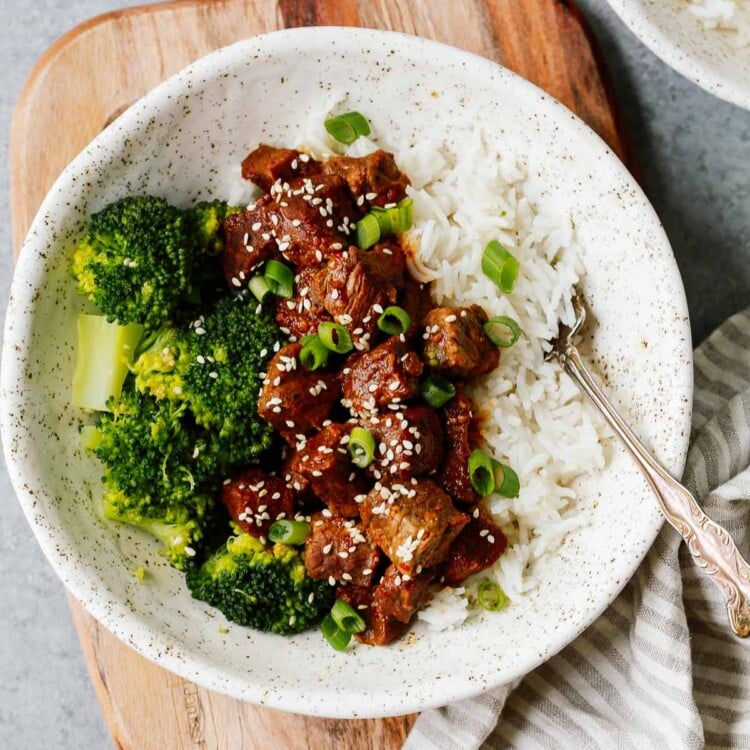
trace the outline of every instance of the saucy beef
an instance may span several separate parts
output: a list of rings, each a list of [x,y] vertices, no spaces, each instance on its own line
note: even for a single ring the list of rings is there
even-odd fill
[[[309,576],[318,579],[333,579],[335,582],[356,587],[370,587],[373,583],[381,558],[380,551],[366,539],[361,525],[352,520],[347,520],[339,516],[326,515],[319,513],[311,518],[311,533],[305,544],[304,556],[305,568]]]
[[[298,269],[318,265],[332,254],[346,248],[349,243],[349,238],[360,212],[353,200],[344,181],[337,177],[316,176],[312,178],[295,179],[281,186],[275,186],[271,194],[274,199],[267,210],[278,241],[278,248],[282,255]]]
[[[375,459],[368,469],[376,479],[385,478],[401,479],[428,474],[438,469],[444,456],[445,450],[442,426],[435,410],[425,405],[415,405],[374,415],[362,420],[362,425],[372,433],[377,442]]]
[[[277,298],[275,302],[275,320],[283,332],[298,339],[305,335],[315,333],[320,322],[331,320],[331,316],[322,306],[320,297],[316,292],[317,288],[316,279],[319,272],[318,267],[303,268],[295,277],[294,288],[294,293],[291,299]]]
[[[278,478],[255,467],[239,474],[223,488],[222,498],[234,520],[254,536],[264,536],[275,519],[301,513],[310,516],[311,531],[304,548],[305,570],[312,578],[330,581],[338,598],[348,602],[366,620],[366,630],[356,636],[361,642],[381,646],[400,637],[430,594],[430,584],[438,577],[450,586],[493,564],[506,548],[506,538],[485,510],[479,507],[468,474],[468,460],[473,446],[472,403],[460,388],[454,398],[438,411],[420,399],[420,380],[428,368],[460,381],[488,372],[498,365],[499,353],[482,329],[488,318],[481,307],[435,308],[428,286],[410,277],[400,240],[390,235],[366,251],[355,246],[356,223],[370,206],[384,207],[404,199],[409,181],[390,154],[379,150],[363,158],[333,157],[321,163],[295,150],[260,146],[243,161],[243,175],[268,192],[251,207],[224,221],[224,273],[231,289],[243,288],[262,263],[273,257],[295,267],[292,298],[272,301],[276,323],[294,342],[277,351],[267,366],[257,410],[286,441]],[[349,330],[354,350],[344,354],[332,352],[318,370],[308,371],[298,359],[303,346],[297,340],[316,333],[322,321],[334,321]],[[347,445],[353,428],[360,425],[370,432],[375,442],[374,457],[365,469],[355,467]],[[391,337],[377,327],[378,317],[391,305],[400,305],[411,317],[408,331]],[[454,503],[470,508],[463,513]]]
[[[266,537],[270,527],[276,520],[294,517],[294,495],[282,478],[268,474],[260,468],[249,468],[240,472],[221,488],[221,499],[232,519],[247,533],[256,537]]]
[[[487,568],[494,564],[507,548],[507,539],[501,529],[494,522],[484,508],[478,506],[471,512],[471,519],[451,545],[441,571],[445,583],[449,585],[457,585],[463,582],[467,577]]]
[[[325,371],[307,371],[299,362],[301,347],[298,343],[292,343],[280,349],[269,362],[258,403],[258,414],[273,426],[290,445],[296,445],[300,436],[307,436],[313,431],[321,429],[333,406],[340,399],[340,387],[336,373]]]
[[[412,576],[443,561],[454,538],[469,521],[469,516],[457,511],[450,499],[435,483],[427,479],[411,479],[407,484],[395,483],[389,485],[378,482],[360,506],[362,521],[369,539],[380,547],[400,572]]]
[[[440,411],[446,438],[446,446],[445,459],[435,475],[435,481],[458,503],[474,503],[479,499],[472,487],[468,469],[468,461],[472,451],[470,432],[473,415],[471,402],[463,393],[458,392]]]
[[[486,313],[478,304],[463,308],[434,308],[424,317],[423,357],[426,364],[433,369],[441,372],[448,377],[463,379],[482,375],[496,368],[499,363],[499,350],[484,333],[483,326],[489,320]]]
[[[294,149],[276,148],[262,143],[242,161],[242,174],[243,178],[251,181],[267,193],[277,180],[290,180],[296,177],[302,177],[319,173],[321,168],[320,164],[309,156]]]
[[[410,326],[406,334],[411,340],[417,333],[424,331],[423,322],[426,315],[434,306],[429,286],[418,282],[406,272],[403,286],[398,298],[398,303],[408,314],[410,318]]]
[[[341,424],[333,423],[324,427],[314,436],[307,440],[291,461],[292,470],[306,479],[315,495],[326,504],[333,513],[348,517],[355,517],[359,515],[359,505],[356,498],[362,499],[369,489],[368,484],[364,477],[358,473],[351,461],[347,445],[350,433],[355,424]]]
[[[224,242],[224,250],[222,254],[222,267],[227,285],[231,290],[245,287],[253,274],[263,262],[271,258],[280,258],[277,242],[273,234],[273,229],[265,209],[272,200],[268,195],[261,197],[250,209],[231,215],[224,220],[222,227]]]
[[[374,411],[390,403],[397,403],[415,396],[419,393],[419,378],[423,370],[423,365],[416,352],[410,350],[403,336],[393,336],[370,351],[350,358],[342,372],[342,390],[344,398],[343,405],[360,415]]]
[[[377,332],[377,319],[386,307],[395,303],[402,283],[405,266],[405,258],[401,249],[387,245],[377,245],[367,252],[353,246],[330,257],[316,287],[322,299],[322,305],[336,321],[347,326],[358,349],[369,349],[370,343]]]
[[[322,166],[324,173],[340,176],[346,181],[353,195],[360,201],[360,205],[371,205],[382,206],[400,201],[406,196],[406,187],[409,183],[409,178],[399,170],[393,155],[381,149],[361,158],[342,156],[332,156]]]

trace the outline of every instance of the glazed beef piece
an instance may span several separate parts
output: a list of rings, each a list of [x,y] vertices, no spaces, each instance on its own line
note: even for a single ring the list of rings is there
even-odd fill
[[[389,485],[378,482],[360,506],[363,526],[369,539],[380,547],[401,573],[412,577],[443,561],[453,540],[469,521],[469,516],[457,511],[450,498],[433,481],[426,479],[413,479],[405,484],[395,483]]]
[[[460,379],[482,375],[496,368],[499,362],[499,350],[484,333],[483,326],[488,320],[487,314],[479,305],[472,305],[465,308],[434,308],[424,317],[423,358],[428,366],[447,376]]]
[[[374,411],[390,403],[397,403],[419,394],[419,378],[423,370],[423,365],[417,354],[408,347],[404,337],[400,336],[393,336],[372,350],[350,358],[342,372],[342,390],[346,407],[361,415]]]
[[[504,552],[507,546],[507,540],[501,529],[492,520],[489,513],[482,506],[477,506],[472,512],[470,521],[452,543],[441,571],[444,582],[449,585],[457,585],[463,582],[467,577],[487,568],[494,564]]]
[[[299,269],[318,265],[332,254],[343,250],[349,243],[349,236],[353,231],[353,226],[360,215],[360,209],[356,206],[344,181],[340,177],[318,175],[312,178],[295,179],[272,191],[273,202],[269,208],[270,220],[274,226],[280,252],[285,258]]]
[[[338,175],[346,181],[355,198],[361,199],[360,204],[382,206],[397,202],[406,196],[406,187],[409,183],[409,178],[399,170],[392,154],[378,149],[369,155],[357,158],[342,156],[335,156],[328,159],[322,166],[324,173]]]
[[[468,461],[472,451],[470,431],[473,417],[472,403],[463,393],[459,392],[439,411],[445,433],[446,445],[445,459],[435,475],[435,480],[456,502],[473,504],[480,499],[472,487],[468,469]]]
[[[275,428],[290,445],[296,446],[300,439],[321,428],[328,418],[334,403],[340,399],[340,387],[337,373],[322,370],[308,371],[299,362],[301,347],[298,343],[292,343],[280,349],[269,362],[258,403],[258,414]]]
[[[367,350],[377,334],[377,319],[385,308],[395,303],[403,280],[405,261],[403,251],[396,246],[377,245],[369,251],[363,251],[353,246],[343,252],[331,256],[319,277],[317,292],[322,298],[323,305],[336,321],[347,326],[358,349]]]
[[[412,338],[418,333],[424,331],[423,322],[426,315],[434,306],[429,285],[418,282],[407,273],[405,275],[403,287],[398,298],[398,304],[410,315],[410,326],[407,332],[407,338]]]
[[[333,583],[347,584],[356,587],[370,587],[373,583],[381,558],[380,551],[367,540],[360,525],[354,521],[338,516],[329,516],[320,513],[313,516],[311,520],[312,531],[305,544],[304,559],[306,572],[310,577],[318,579],[328,579]]]
[[[227,217],[221,225],[224,239],[224,248],[221,259],[223,271],[228,288],[235,289],[245,287],[255,271],[262,263],[270,258],[281,258],[273,231],[273,227],[266,211],[268,204],[273,200],[268,196],[263,196],[255,203],[253,208]]]
[[[302,269],[295,277],[294,293],[292,299],[285,299],[279,296],[275,301],[275,321],[281,327],[283,332],[298,339],[305,335],[315,333],[320,322],[331,320],[331,316],[322,306],[320,298],[316,293],[316,277],[319,272],[318,266]]]
[[[387,570],[371,595],[371,602],[361,613],[367,624],[367,629],[356,636],[360,641],[372,645],[385,645],[395,640],[403,634],[416,611],[424,604],[429,594],[429,586],[434,577],[433,571],[411,577],[403,575],[392,564]]]
[[[278,179],[288,181],[296,177],[303,177],[320,172],[320,164],[307,155],[293,149],[277,148],[262,144],[248,154],[242,163],[242,174],[243,178],[251,181],[267,193]]]
[[[428,597],[430,583],[435,577],[435,571],[426,571],[418,575],[410,576],[402,574],[395,565],[390,565],[375,588],[373,599],[373,605],[379,612],[381,616],[388,617],[408,624],[414,614],[422,605]]]
[[[333,423],[326,426],[307,441],[291,460],[291,469],[308,481],[313,493],[328,506],[334,514],[349,517],[359,516],[359,505],[356,498],[362,499],[368,490],[368,484],[365,478],[357,472],[351,461],[347,446],[349,436],[355,424],[341,424]]]
[[[253,536],[265,538],[271,525],[277,520],[294,517],[294,495],[282,478],[268,474],[260,468],[249,468],[242,471],[221,487],[221,499],[232,519],[247,533]]]
[[[439,467],[443,459],[445,450],[442,426],[435,410],[425,405],[415,405],[369,417],[362,420],[362,425],[372,433],[377,443],[375,458],[368,470],[376,479],[406,479],[431,473]]]

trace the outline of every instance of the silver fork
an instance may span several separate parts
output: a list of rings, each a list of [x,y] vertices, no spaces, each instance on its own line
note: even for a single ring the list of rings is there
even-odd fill
[[[632,455],[654,492],[668,522],[681,534],[696,565],[720,588],[723,593],[731,626],[734,633],[743,638],[750,635],[750,567],[740,553],[728,532],[709,518],[702,510],[691,493],[677,481],[656,461],[614,408],[595,381],[574,343],[586,320],[586,309],[582,296],[576,295],[573,300],[576,319],[572,327],[562,326],[547,359],[557,359],[570,377],[599,410]]]

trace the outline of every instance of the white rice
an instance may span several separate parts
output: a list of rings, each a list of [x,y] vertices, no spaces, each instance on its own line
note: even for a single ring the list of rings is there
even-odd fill
[[[745,46],[750,45],[750,0],[685,0],[688,4],[688,10],[699,19],[705,29],[722,31],[727,33],[728,37],[739,46]]]
[[[535,565],[558,550],[565,535],[587,521],[576,509],[576,495],[571,485],[577,476],[604,466],[603,426],[558,365],[543,360],[561,319],[572,323],[571,294],[583,271],[571,217],[532,204],[524,195],[525,171],[513,155],[489,145],[477,128],[470,128],[460,135],[460,154],[426,136],[413,146],[382,138],[380,145],[362,137],[345,151],[351,155],[364,155],[379,146],[393,152],[400,167],[413,181],[408,193],[414,200],[414,227],[409,237],[418,254],[412,273],[423,281],[433,281],[433,292],[439,305],[456,306],[477,302],[492,316],[509,315],[517,320],[525,333],[513,348],[503,351],[499,368],[473,385],[470,393],[483,414],[483,435],[496,459],[512,466],[519,475],[521,490],[518,498],[489,497],[488,506],[510,540],[508,549],[493,568],[467,581],[464,588],[444,589],[418,617],[433,629],[459,626],[477,607],[473,606],[478,580],[487,576],[493,577],[512,601],[536,586]],[[481,271],[481,250],[495,238],[519,259],[520,273],[513,293],[505,296]],[[320,157],[342,149],[317,128],[298,144]]]

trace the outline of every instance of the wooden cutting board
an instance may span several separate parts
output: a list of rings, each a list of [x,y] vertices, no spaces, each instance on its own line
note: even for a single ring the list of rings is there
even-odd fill
[[[44,54],[29,77],[16,107],[10,141],[13,241],[16,252],[46,192],[68,162],[121,110],[167,77],[205,53],[245,37],[286,27],[309,25],[356,25],[401,31],[446,42],[496,60],[548,91],[582,117],[626,163],[630,161],[595,44],[577,8],[567,0],[185,0],[119,11],[94,19],[68,33]],[[93,683],[116,746],[125,750],[203,750],[327,748],[384,750],[401,746],[416,716],[350,721],[316,719],[257,707],[205,690],[154,665],[114,638],[71,599],[73,615]]]

